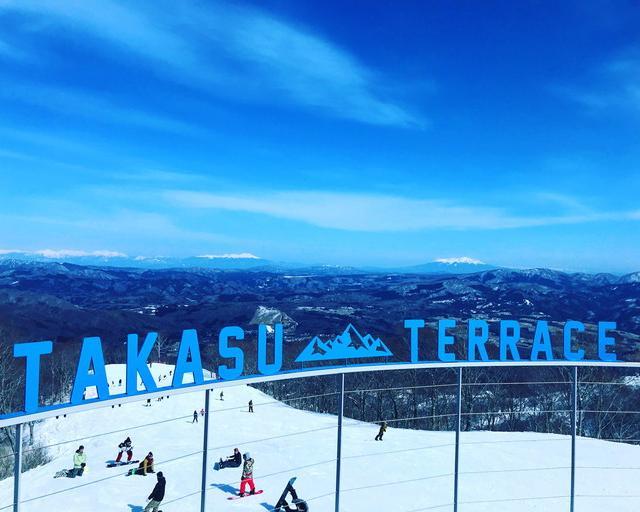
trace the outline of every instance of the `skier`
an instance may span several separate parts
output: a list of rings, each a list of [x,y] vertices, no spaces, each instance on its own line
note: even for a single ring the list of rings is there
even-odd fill
[[[84,472],[86,465],[87,456],[84,452],[84,446],[80,445],[78,449],[75,453],[73,459],[74,466],[67,476],[71,478],[75,478],[77,476],[82,476]]]
[[[119,450],[120,450],[118,454],[116,459],[116,463],[120,463],[123,453],[127,452],[127,463],[131,461],[133,454],[133,446],[131,441],[128,436],[123,442],[118,445]]]
[[[379,431],[376,437],[375,438],[376,441],[381,441],[383,440],[383,436],[387,429],[387,423],[383,421],[380,426]]]
[[[204,409],[203,408],[200,410],[200,414],[203,418],[205,414],[205,413]]]
[[[194,410],[193,414],[193,418],[192,423],[194,423],[198,422],[198,414],[197,410]]]
[[[249,411],[247,412],[253,413],[254,411],[253,406],[253,402],[251,399],[248,404],[249,408]]]
[[[246,486],[248,485],[250,489],[249,494],[251,495],[255,494],[255,485],[253,479],[253,475],[254,459],[252,459],[250,453],[246,452],[243,456],[244,462],[242,472],[242,478],[240,486],[240,496],[242,497],[246,495],[245,490]]]
[[[166,481],[161,470],[157,475],[157,482],[152,492],[148,498],[150,500],[146,507],[145,506],[144,512],[158,512],[158,508],[165,495],[165,491]]]
[[[222,390],[220,393],[220,400],[223,401],[224,401],[224,394]]]
[[[135,474],[145,476],[149,473],[154,473],[154,461],[152,452],[149,452],[147,456],[142,460],[137,469],[132,469],[129,474],[131,475]]]
[[[229,467],[239,467],[242,463],[242,456],[238,448],[234,448],[234,452],[233,455],[228,457],[224,461],[221,457],[219,465],[219,469],[223,469]]]

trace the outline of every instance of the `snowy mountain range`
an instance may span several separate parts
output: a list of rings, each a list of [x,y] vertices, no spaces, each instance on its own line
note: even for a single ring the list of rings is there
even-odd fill
[[[88,266],[109,266],[123,268],[159,269],[178,268],[204,268],[226,270],[252,270],[282,272],[293,270],[301,270],[318,274],[355,274],[368,272],[373,273],[395,273],[422,274],[426,273],[443,274],[464,274],[499,268],[470,257],[440,258],[428,263],[410,266],[386,267],[368,266],[360,267],[337,265],[308,264],[292,262],[280,262],[266,259],[248,252],[213,254],[204,254],[196,256],[182,257],[148,256],[130,256],[121,252],[104,250],[96,251],[88,251],[64,249],[60,250],[46,249],[31,251],[0,249],[0,260],[69,263]]]
[[[394,355],[380,339],[368,334],[363,337],[352,324],[349,324],[342,334],[331,340],[325,342],[316,335],[298,357],[295,362],[320,361],[351,359],[358,359],[376,357],[382,357]]]

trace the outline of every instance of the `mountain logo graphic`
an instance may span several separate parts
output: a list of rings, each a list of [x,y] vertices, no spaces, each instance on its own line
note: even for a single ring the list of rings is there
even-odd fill
[[[333,340],[323,341],[316,335],[297,358],[295,362],[323,361],[349,359],[357,359],[377,357],[385,357],[393,355],[383,341],[368,334],[363,337],[352,324],[349,324],[345,330]]]

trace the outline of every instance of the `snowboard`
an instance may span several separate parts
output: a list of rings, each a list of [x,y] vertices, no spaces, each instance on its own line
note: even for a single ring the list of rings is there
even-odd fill
[[[297,478],[298,477],[292,477],[288,482],[279,499],[276,503],[276,507],[280,507],[285,502],[286,498],[287,495],[295,482]]]
[[[256,490],[254,494],[253,495],[248,493],[243,496],[237,495],[226,498],[229,500],[235,500],[250,497],[256,495],[261,494],[265,491],[263,490]]]
[[[116,467],[128,465],[138,463],[141,461],[137,460],[132,460],[127,462],[126,462],[110,463],[106,465],[107,468],[111,468]]]

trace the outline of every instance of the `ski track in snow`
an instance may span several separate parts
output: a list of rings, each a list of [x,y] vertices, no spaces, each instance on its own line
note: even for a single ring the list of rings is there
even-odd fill
[[[140,459],[153,450],[157,471],[162,470],[167,480],[166,496],[161,508],[164,512],[200,510],[201,460],[204,420],[192,425],[192,413],[204,406],[203,392],[174,396],[146,407],[144,401],[51,419],[36,425],[36,440],[45,445],[81,439],[49,449],[54,461],[22,474],[22,512],[61,511],[141,512],[156,481],[155,475],[124,477],[127,468],[106,468],[106,462],[115,458],[118,443],[130,435],[134,445],[134,459]],[[337,425],[336,416],[295,410],[252,388],[242,385],[224,389],[225,401],[219,401],[219,391],[212,392],[209,467],[238,447],[243,452],[250,451],[255,461],[255,481],[261,495],[231,502],[226,499],[238,488],[241,469],[209,470],[207,486],[207,511],[265,512],[272,508],[289,478],[297,475],[296,489],[314,512],[334,511],[335,466]],[[382,443],[374,441],[378,426],[345,418],[343,429],[343,445],[341,510],[345,512],[378,511],[416,512],[420,510],[450,511],[453,493],[454,433],[389,428]],[[526,433],[462,432],[460,491],[460,512],[566,512],[569,502],[571,437],[549,434]],[[587,439],[577,439],[577,466],[603,468],[639,467],[640,447]],[[635,495],[640,469],[578,469],[577,495]],[[640,498],[577,498],[576,512],[636,512],[640,507]],[[58,470],[72,468],[73,452],[82,443],[88,456],[88,472],[78,479],[52,478]],[[0,482],[0,510],[12,504],[12,478]],[[108,366],[109,381],[124,378],[124,365]],[[169,366],[153,364],[153,376],[168,374]],[[255,414],[246,412],[249,399],[255,403]],[[182,418],[139,428],[131,427],[176,418]],[[520,499],[532,497],[550,497],[542,500]],[[89,437],[117,430],[124,432]],[[49,493],[50,497],[34,499]]]

